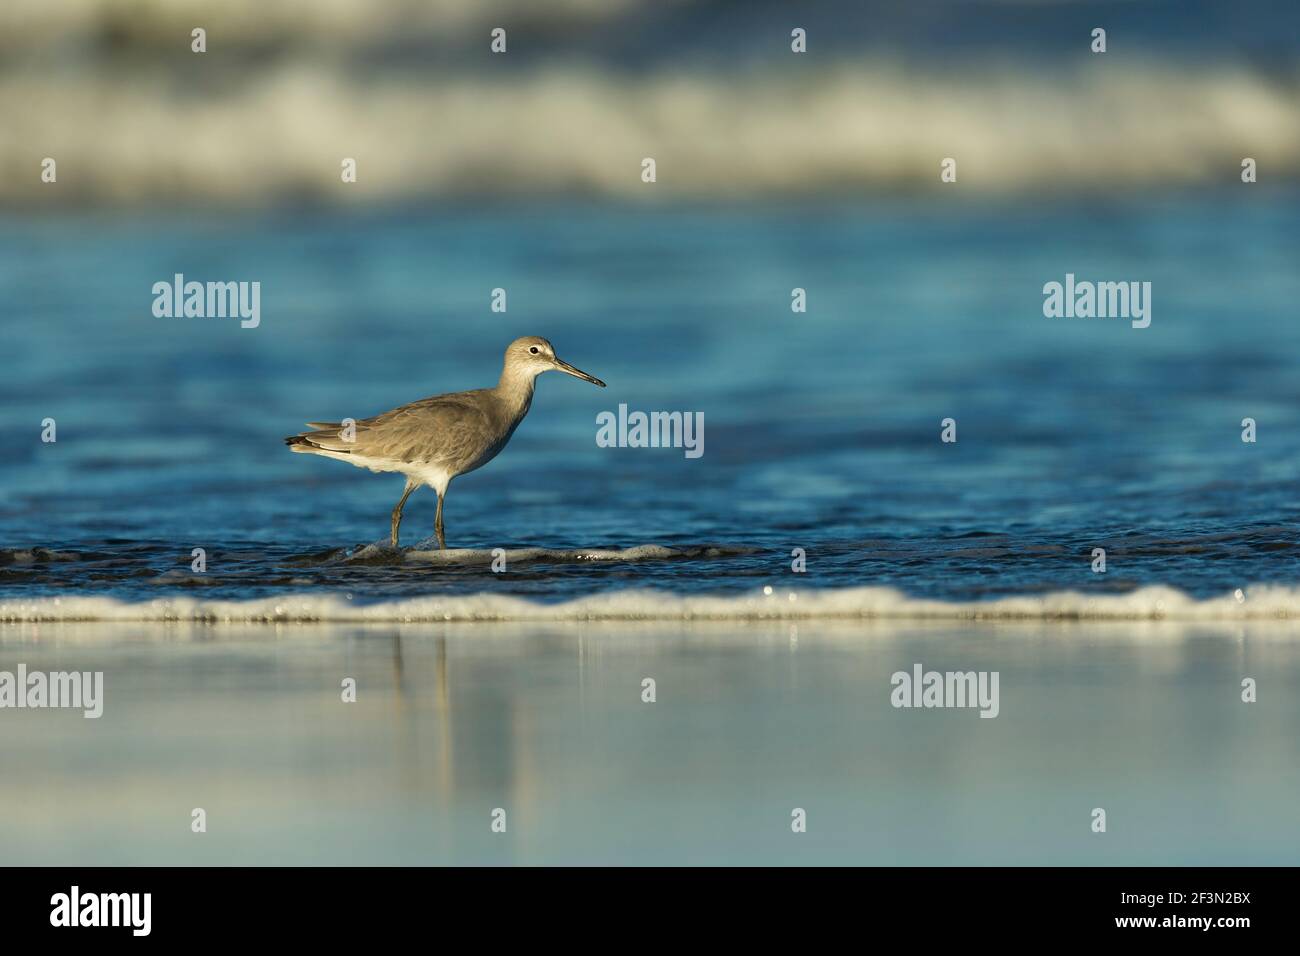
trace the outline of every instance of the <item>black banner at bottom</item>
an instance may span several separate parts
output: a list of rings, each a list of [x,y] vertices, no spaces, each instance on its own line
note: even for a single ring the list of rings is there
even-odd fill
[[[1033,940],[1045,934],[1175,942],[1201,938],[1223,944],[1282,933],[1293,918],[1295,870],[1216,868],[1108,869],[1062,868],[1020,869],[765,869],[117,868],[0,870],[0,904],[7,940],[75,935],[79,943],[142,939],[213,942],[281,939],[299,944],[410,938],[412,933],[453,930],[489,933],[491,942],[517,935],[532,941],[609,930],[621,934],[606,940],[702,941],[716,936],[733,945],[749,938],[765,942],[781,928],[817,936],[841,926],[854,932],[922,929],[926,944],[945,939]]]

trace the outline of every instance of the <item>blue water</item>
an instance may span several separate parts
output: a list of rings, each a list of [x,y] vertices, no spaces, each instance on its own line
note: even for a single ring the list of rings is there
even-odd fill
[[[1298,194],[1259,185],[1206,193],[1079,200],[935,199],[685,209],[554,202],[494,208],[449,205],[361,212],[66,214],[0,220],[5,464],[0,486],[0,597],[96,593],[135,601],[175,594],[238,598],[307,591],[350,591],[361,601],[430,593],[492,591],[550,599],[635,586],[729,594],[780,580],[812,588],[885,583],[922,596],[957,600],[1068,589],[1114,593],[1157,582],[1207,596],[1262,582],[1300,582],[1300,374]],[[557,374],[542,377],[530,415],[495,462],[452,483],[445,510],[448,545],[477,553],[438,569],[382,548],[402,480],[287,451],[280,439],[314,421],[366,416],[424,396],[494,384],[505,344],[525,333],[549,337],[560,356],[610,383],[605,391]],[[1151,281],[1153,323],[1043,318],[1041,286],[1070,272],[1082,279]],[[236,319],[154,318],[151,287],[180,271],[189,279],[261,281],[261,327],[241,330]],[[618,407],[704,413],[705,453],[596,446],[596,415]],[[494,547],[613,548],[651,544],[682,550],[679,558],[623,561],[537,560],[493,574],[482,555]],[[436,497],[423,488],[406,505],[402,544],[429,548]],[[791,313],[791,288],[807,289],[808,313]],[[957,419],[958,442],[940,443],[940,420]],[[507,289],[508,312],[489,310],[492,288]],[[1107,549],[1107,573],[1091,573],[1092,548]],[[207,550],[207,572],[190,573],[192,548]],[[1258,421],[1258,442],[1241,442],[1244,417]],[[57,443],[40,442],[44,418],[57,420]],[[804,548],[808,570],[795,579],[790,554]]]

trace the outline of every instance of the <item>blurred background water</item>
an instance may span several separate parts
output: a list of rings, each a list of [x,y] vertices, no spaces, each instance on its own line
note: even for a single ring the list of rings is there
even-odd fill
[[[963,192],[1128,193],[1233,180],[1243,155],[1258,159],[1264,183],[1295,176],[1300,159],[1296,42],[1300,14],[1292,0],[924,0],[918,3],[752,0],[393,0],[361,4],[346,0],[226,0],[10,0],[0,12],[0,108],[8,134],[0,144],[0,201],[37,207],[174,202],[258,206],[300,199],[333,204],[454,196],[510,200],[557,193],[657,201],[934,191],[940,158],[958,158]],[[62,164],[57,190],[33,173],[46,155]],[[648,191],[637,174],[646,155],[659,161],[659,181]],[[338,179],[341,157],[358,159],[358,181],[344,189]],[[1108,30],[1106,53],[1091,53],[1093,29]],[[193,29],[207,30],[207,52],[191,52]],[[505,30],[506,53],[490,52],[493,29]],[[806,31],[806,53],[791,52],[791,32]]]

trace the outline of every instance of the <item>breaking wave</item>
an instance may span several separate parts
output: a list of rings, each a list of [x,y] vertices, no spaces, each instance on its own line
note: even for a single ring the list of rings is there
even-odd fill
[[[0,168],[24,169],[35,146],[78,174],[60,179],[59,197],[70,202],[132,203],[164,198],[256,204],[292,199],[339,203],[484,196],[592,195],[645,200],[737,199],[936,188],[940,157],[959,157],[962,184],[981,192],[1116,188],[1232,181],[1245,154],[1266,158],[1274,181],[1300,176],[1300,75],[1262,75],[1232,63],[1193,69],[1171,63],[1041,72],[997,65],[958,75],[879,61],[828,64],[815,73],[768,70],[620,73],[598,65],[544,66],[504,78],[398,70],[363,82],[331,66],[297,60],[267,68],[255,82],[216,85],[199,98],[129,72],[95,80],[42,73],[0,75],[0,113],[8,118],[0,147]],[[34,176],[0,176],[0,202],[49,204],[52,193]],[[643,156],[656,157],[659,177],[651,198],[638,174]],[[338,155],[358,159],[358,182],[341,190]]]
[[[347,623],[473,622],[692,621],[907,620],[922,621],[1076,620],[1085,621],[1205,621],[1300,620],[1300,587],[1265,587],[1199,600],[1173,588],[1152,585],[1123,595],[1090,595],[1067,592],[970,602],[947,602],[910,597],[892,588],[868,587],[799,590],[767,588],[742,595],[706,596],[643,590],[624,590],[554,603],[511,596],[484,594],[410,598],[365,604],[343,595],[300,595],[228,601],[175,597],[136,603],[94,596],[0,600],[0,622],[51,622],[60,621],[250,623],[330,622]]]

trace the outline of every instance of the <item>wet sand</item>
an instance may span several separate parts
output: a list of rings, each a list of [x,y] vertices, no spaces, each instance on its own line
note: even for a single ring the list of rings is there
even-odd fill
[[[1300,849],[1294,794],[1300,791],[1299,622],[934,623],[817,621],[799,623],[288,625],[25,624],[0,626],[0,669],[104,671],[104,714],[97,721],[70,710],[0,710],[5,770],[0,777],[0,844],[8,864],[710,864],[1296,864]],[[941,671],[998,671],[999,714],[985,720],[972,708],[900,709],[890,705],[891,674],[917,665]],[[1242,678],[1258,680],[1258,703],[1241,702]],[[1107,833],[1091,832],[1093,808],[1107,812]],[[207,832],[191,832],[192,809],[206,810]],[[791,832],[793,809],[806,811],[807,832]],[[343,703],[341,683],[356,679],[356,703]],[[642,702],[644,679],[655,680],[655,703]],[[491,830],[496,809],[505,810],[506,832]]]

